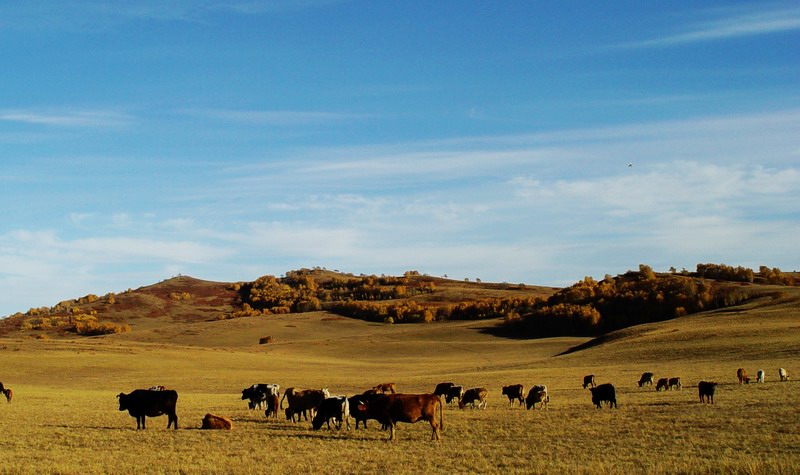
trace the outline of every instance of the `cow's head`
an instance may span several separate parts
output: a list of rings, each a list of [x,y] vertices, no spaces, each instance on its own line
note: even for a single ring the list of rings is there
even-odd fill
[[[324,421],[324,417],[322,417],[321,411],[318,411],[314,418],[312,420],[312,428],[315,430],[319,430],[322,426]]]
[[[9,388],[8,388],[3,391],[3,392],[6,398],[7,398],[7,402],[10,403],[12,399],[13,395],[13,391]]]
[[[322,388],[321,390],[324,397],[324,398],[328,398],[331,397],[330,394],[329,389],[327,388]]]
[[[121,393],[116,396],[119,401],[120,406],[119,407],[119,411],[123,411],[127,409],[127,395],[123,393]]]

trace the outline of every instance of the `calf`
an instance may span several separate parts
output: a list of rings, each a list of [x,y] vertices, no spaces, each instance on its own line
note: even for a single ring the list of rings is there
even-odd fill
[[[592,396],[592,401],[596,406],[597,408],[601,408],[601,402],[608,402],[610,408],[617,408],[617,404],[615,394],[615,389],[613,385],[608,383],[606,383],[590,389]]]
[[[588,375],[584,376],[583,381],[583,389],[587,389],[585,388],[590,387],[594,388],[596,386],[595,381],[595,377],[592,373],[592,375]]]
[[[209,413],[205,415],[204,420],[203,418],[201,429],[208,430],[232,430],[233,426],[232,422],[229,418],[221,416],[217,416]]]
[[[348,400],[346,396],[335,396],[324,399],[318,408],[312,422],[312,426],[314,430],[319,430],[324,422],[330,430],[330,420],[334,419],[334,424],[338,430],[341,430],[343,421],[346,423],[346,429],[350,431],[349,415],[350,413]]]
[[[546,385],[535,385],[531,387],[531,388],[527,396],[526,401],[526,407],[529,411],[532,407],[535,408],[535,404],[540,403],[540,409],[546,408],[549,401],[549,397]]]
[[[120,393],[117,397],[119,401],[119,410],[123,411],[127,410],[131,416],[136,418],[137,422],[137,430],[141,429],[145,430],[145,421],[146,417],[157,417],[165,414],[168,415],[168,430],[172,424],[176,430],[177,428],[178,419],[175,411],[178,394],[175,390],[151,391],[143,389],[138,389],[128,394]]]
[[[641,389],[644,385],[648,385],[652,386],[654,383],[654,374],[651,372],[646,372],[641,375],[639,382],[638,380],[638,385]]]
[[[432,440],[441,440],[440,430],[443,430],[443,408],[441,400],[438,396],[431,394],[388,394],[378,397],[373,401],[365,403],[359,406],[359,410],[364,411],[368,418],[377,420],[389,426],[390,430],[389,440],[394,440],[396,423],[400,422],[413,423],[423,420],[428,421],[432,428]],[[436,420],[436,413],[437,409],[439,413],[439,421]]]
[[[700,403],[707,402],[712,404],[714,403],[713,399],[717,382],[710,382],[702,381],[698,383]]]
[[[522,407],[524,400],[524,389],[522,384],[514,384],[516,385],[502,386],[502,394],[507,396],[510,402],[510,405],[513,409],[514,402],[515,400],[519,402],[520,407]]]
[[[783,368],[779,368],[779,373],[780,381],[788,381],[789,379],[787,371]]]
[[[267,398],[267,408],[265,411],[265,417],[269,418],[270,417],[277,418],[278,414],[279,398],[277,395],[272,395]]]
[[[385,393],[396,394],[397,392],[396,385],[393,381],[389,383],[384,383],[374,386],[373,389],[381,393]]]
[[[660,391],[660,390],[664,389],[665,391],[669,389],[669,382],[668,378],[660,378],[657,383],[656,386],[656,391]]]
[[[463,395],[464,391],[463,386],[452,386],[448,391],[445,396],[445,400],[448,405],[453,401],[459,401]]]
[[[764,383],[765,381],[765,372],[763,369],[759,369],[757,372],[757,382],[760,383]]]
[[[0,382],[0,391],[6,398],[8,403],[10,403],[13,396],[13,391],[9,388],[5,388],[2,382]]]
[[[749,378],[745,369],[741,368],[737,368],[737,377],[740,385],[741,384],[749,384]]]
[[[681,378],[677,377],[673,377],[675,378],[669,378],[668,382],[669,390],[672,390],[674,387],[677,391],[682,389],[682,383]]]

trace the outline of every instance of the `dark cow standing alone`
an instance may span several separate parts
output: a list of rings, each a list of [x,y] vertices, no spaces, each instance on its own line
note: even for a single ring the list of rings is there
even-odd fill
[[[597,408],[601,408],[601,402],[608,402],[610,407],[616,408],[617,405],[614,386],[610,383],[606,383],[590,389],[592,396],[592,401],[596,406]]]
[[[654,374],[651,372],[644,372],[637,383],[640,388],[644,386],[644,385],[648,385],[652,386],[654,383]]]
[[[156,417],[166,414],[168,417],[168,423],[167,428],[169,429],[172,424],[177,431],[178,419],[176,413],[176,406],[178,395],[175,390],[153,391],[142,389],[138,389],[128,394],[120,393],[117,397],[119,400],[119,410],[123,411],[127,410],[131,416],[136,418],[137,422],[137,430],[141,429],[145,430],[145,421],[146,417]]]
[[[516,385],[502,386],[502,394],[507,396],[510,402],[510,406],[513,407],[515,400],[519,402],[520,407],[522,407],[524,400],[524,388],[522,384],[514,384]]]
[[[375,419],[384,424],[388,425],[390,429],[390,435],[389,440],[394,440],[396,423],[400,422],[413,423],[423,420],[428,421],[432,428],[432,440],[441,440],[440,430],[443,430],[443,408],[440,397],[430,394],[389,394],[380,396],[371,402],[363,404],[359,407],[371,419]],[[438,408],[439,416],[438,422],[435,416]]]
[[[713,399],[717,382],[710,382],[702,381],[698,383],[700,403],[707,402],[712,404],[714,403]]]
[[[583,387],[585,390],[588,386],[593,388],[596,386],[595,381],[595,376],[593,375],[585,375],[583,379]]]

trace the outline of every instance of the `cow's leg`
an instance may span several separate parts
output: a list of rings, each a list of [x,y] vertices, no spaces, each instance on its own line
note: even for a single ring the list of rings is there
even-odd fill
[[[388,422],[389,429],[390,431],[390,435],[389,439],[390,441],[394,440],[395,436],[395,423],[394,421],[390,419]]]

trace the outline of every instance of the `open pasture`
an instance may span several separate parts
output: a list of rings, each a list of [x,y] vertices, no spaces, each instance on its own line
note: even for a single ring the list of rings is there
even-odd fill
[[[800,387],[795,379],[778,383],[777,367],[785,367],[793,378],[800,373],[800,343],[796,301],[765,306],[754,303],[735,312],[719,312],[629,329],[600,345],[558,356],[588,339],[574,338],[519,340],[497,338],[480,331],[488,323],[454,322],[431,325],[391,326],[348,320],[320,313],[178,325],[157,333],[140,332],[71,341],[4,338],[0,342],[0,378],[15,394],[12,404],[0,403],[0,467],[9,472],[47,473],[213,472],[254,473],[263,471],[350,473],[399,473],[672,472],[796,473],[800,468]],[[430,392],[441,380],[490,389],[487,410],[445,408],[443,442],[430,442],[431,430],[427,423],[399,424],[397,441],[389,443],[374,420],[366,431],[312,431],[309,424],[265,419],[261,411],[249,411],[239,392],[254,382],[278,382],[282,387],[329,388],[333,394],[354,395],[380,382],[396,381],[400,392]],[[118,410],[115,394],[160,383],[178,391],[179,431],[166,430],[167,417],[149,418],[147,431],[135,431],[135,419]],[[552,399],[548,411],[511,408],[500,392],[502,384],[547,384]],[[617,387],[618,410],[595,409],[581,383],[584,374],[594,373],[598,383],[611,382]],[[653,371],[657,377],[680,376],[684,384],[682,391],[656,392],[653,387],[638,388],[636,382],[643,371]],[[208,412],[232,418],[232,432],[200,431],[201,418]],[[738,385],[734,374],[741,365],[753,376],[759,367],[768,371],[766,384]],[[696,385],[700,379],[720,382],[713,405],[699,403]],[[259,336],[275,335],[276,344],[257,345]]]

